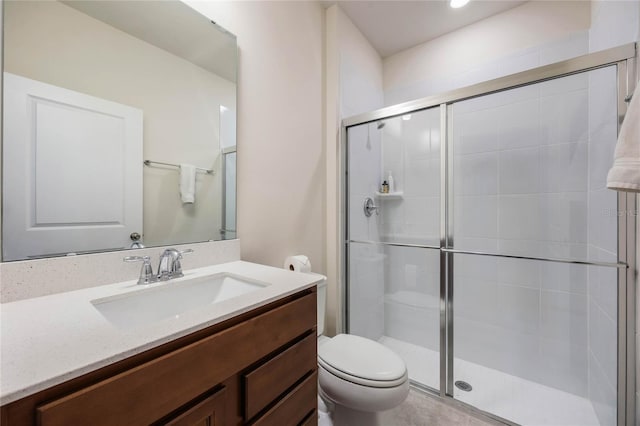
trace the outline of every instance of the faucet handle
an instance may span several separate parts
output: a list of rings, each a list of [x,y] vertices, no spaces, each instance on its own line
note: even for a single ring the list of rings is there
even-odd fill
[[[171,274],[171,278],[178,278],[184,276],[182,269],[182,267],[180,261],[183,257],[183,255],[190,254],[194,252],[194,250],[192,249],[186,249],[184,250],[176,250],[178,254],[177,258],[174,261],[173,268]]]
[[[123,262],[135,262],[142,261],[143,263],[140,273],[138,284],[149,284],[157,281],[157,277],[153,273],[151,264],[149,256],[127,256],[123,258]]]

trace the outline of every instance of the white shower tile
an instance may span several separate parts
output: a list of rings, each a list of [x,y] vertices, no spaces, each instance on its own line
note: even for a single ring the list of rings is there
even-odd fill
[[[364,202],[365,196],[355,193],[351,193],[349,199],[350,208],[349,209],[349,239],[367,240],[368,236],[368,222],[370,219],[365,216],[362,208]]]
[[[496,78],[528,70],[539,66],[540,59],[539,50],[538,48],[530,48],[516,54],[510,55],[502,59],[495,61],[494,65],[497,70],[492,78]]]
[[[385,199],[376,197],[375,201],[377,206],[378,206],[381,218],[380,219],[384,222],[394,222],[405,223],[406,202],[401,199]]]
[[[638,28],[639,24],[638,19],[621,19],[621,17],[638,17],[638,3],[634,1],[605,1],[603,2],[594,2],[592,6],[593,10],[592,15],[592,26],[590,32],[590,51],[594,52],[605,49],[618,46],[638,39]],[[610,30],[615,27],[615,31]]]
[[[374,339],[378,339],[384,331],[384,264],[385,256],[381,253],[379,248],[373,245],[352,243],[350,247],[350,259],[349,277],[351,298],[349,306],[351,331],[355,334]]]
[[[600,425],[616,425],[616,411],[617,401],[616,397],[617,393],[614,387],[609,384],[604,375],[595,356],[590,352],[589,367],[589,396],[599,421]]]
[[[439,223],[439,203],[437,198],[421,197],[405,197],[403,201],[405,213],[405,222],[408,224],[427,224],[431,222]],[[434,209],[437,214],[434,216]]]
[[[540,262],[521,259],[498,258],[497,264],[498,282],[507,285],[527,287],[536,289],[540,289]]]
[[[539,143],[539,103],[538,98],[521,102],[509,104],[497,110],[498,135],[499,146],[501,150],[537,146]]]
[[[587,348],[587,329],[585,325],[587,324],[587,298],[586,294],[581,294],[551,291],[542,290],[541,295],[540,319],[541,323],[541,335],[546,338],[556,342],[559,346],[564,343],[579,347],[585,352]]]
[[[456,197],[453,205],[454,211],[454,232],[456,237],[497,238],[497,196],[493,195],[486,196],[462,196]]]
[[[614,154],[617,137],[617,125],[615,119],[607,124],[605,124],[590,134],[589,149],[589,184],[591,190],[604,189],[606,186],[607,175],[613,163]]]
[[[588,31],[580,31],[562,39],[554,41],[540,47],[540,66],[546,65],[565,60],[589,53],[589,35]]]
[[[501,195],[498,202],[498,212],[499,216],[498,229],[499,238],[513,240],[538,240],[540,233],[540,199],[538,195]]]
[[[590,292],[589,293],[591,300],[611,319],[616,319],[618,310],[617,297],[617,271],[612,268],[590,266],[589,283]]]
[[[380,168],[384,168],[381,172],[386,173],[389,168],[394,169],[402,170],[404,163],[403,143],[401,135],[397,137],[391,134],[393,123],[391,120],[387,120],[387,125],[381,130],[385,132],[383,135],[382,150],[382,162],[378,161],[372,163],[379,165]],[[390,130],[386,128],[390,126]]]
[[[539,342],[537,336],[537,324],[525,324],[529,317],[529,306],[521,306],[525,309],[519,313],[511,312],[507,316],[514,322],[510,324],[510,328],[501,327],[495,332],[496,338],[494,349],[494,361],[488,365],[494,368],[504,368],[504,370],[524,379],[533,380],[537,380],[540,367],[539,360]],[[515,311],[510,306],[507,311]],[[531,318],[535,313],[531,312]],[[532,292],[533,290],[523,289]]]
[[[472,154],[460,156],[456,156],[454,160],[454,182],[456,194],[464,195],[478,195],[497,194],[498,184],[498,152],[488,153]]]
[[[496,324],[498,308],[497,301],[497,289],[495,281],[480,279],[471,275],[456,273],[455,290],[456,308],[455,306],[456,317],[462,317],[472,321],[481,322],[487,324]]]
[[[617,122],[617,84],[616,67],[613,66],[589,72],[589,124],[591,132],[596,132],[606,125]]]
[[[617,327],[615,322],[605,314],[595,301],[590,300],[589,307],[589,346],[606,381],[612,387],[617,381]]]
[[[498,239],[498,252],[503,254],[529,256],[541,256],[544,252],[541,248],[542,244],[541,241],[521,239]]]
[[[540,195],[540,228],[541,232],[539,238],[548,241],[554,241],[570,243],[586,243],[588,235],[588,223],[587,196],[587,192],[574,192],[572,193],[564,193],[546,194]]]
[[[585,243],[561,242],[549,241],[540,241],[539,248],[541,256],[557,259],[573,259],[582,260],[587,259],[588,251],[588,245]]]
[[[588,395],[588,380],[587,376],[588,362],[588,352],[586,346],[573,344],[573,341],[561,341],[554,339],[541,338],[540,347],[540,357],[539,362],[541,366],[539,370],[539,382],[557,389],[561,389],[573,395],[586,398]]]
[[[526,194],[539,192],[540,184],[540,167],[539,149],[537,148],[530,148],[502,151],[499,154],[499,190],[501,194]]]
[[[460,237],[456,237],[454,241],[454,248],[461,249],[473,251],[477,251],[490,253],[494,253],[498,251],[499,240],[492,238],[478,238]]]
[[[573,142],[586,141],[588,137],[588,102],[586,89],[581,89],[573,92],[542,97],[540,101],[540,137],[541,143],[556,144]]]
[[[587,294],[587,266],[553,262],[540,262],[541,272],[541,279],[542,289],[547,290],[567,292],[578,294]]]
[[[589,195],[589,228],[590,242],[601,249],[613,253],[617,253],[617,192],[606,189],[591,191]]]
[[[587,174],[588,166],[588,145],[585,143],[569,143],[546,146],[541,148],[540,158],[542,183],[542,192],[565,192],[586,191],[588,186]]]
[[[538,334],[539,330],[540,318],[540,290],[516,286],[497,284],[497,301],[499,309],[498,316],[498,320],[501,327],[514,333]]]
[[[474,279],[478,279],[493,282],[497,281],[497,258],[488,256],[457,254],[459,255],[454,255],[455,271],[456,276],[465,276]]]
[[[463,155],[490,151],[494,151],[498,149],[498,130],[500,114],[500,110],[496,109],[485,109],[469,113],[455,115],[455,124],[453,129],[454,153]]]
[[[396,178],[397,173],[394,173],[394,179],[396,186],[396,190],[404,190],[405,197],[416,196],[438,196],[440,191],[440,164],[439,160],[427,159],[418,164],[412,164],[407,166],[404,172],[404,183],[402,179]]]

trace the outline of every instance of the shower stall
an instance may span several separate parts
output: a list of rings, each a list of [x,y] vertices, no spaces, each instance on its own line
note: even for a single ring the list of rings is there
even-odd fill
[[[606,176],[612,161],[618,131],[635,81],[636,44],[630,44],[353,117],[343,120],[343,165],[345,173],[344,330],[376,340],[392,349],[405,360],[412,384],[449,402],[480,411],[505,423],[528,425],[632,425],[635,402],[634,280],[636,240],[636,196],[606,189]],[[396,188],[383,193],[381,184],[392,173]]]

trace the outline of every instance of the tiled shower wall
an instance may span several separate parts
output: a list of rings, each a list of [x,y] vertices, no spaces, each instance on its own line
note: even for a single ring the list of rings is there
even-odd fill
[[[440,122],[440,109],[437,107],[403,116],[385,120],[385,126],[382,130],[382,154],[383,174],[381,179],[387,179],[390,171],[393,175],[396,191],[402,192],[401,198],[380,198],[381,212],[381,237],[386,240],[435,246],[439,246],[440,230],[440,148],[441,141]]]
[[[361,241],[379,241],[379,214],[374,214],[367,218],[363,211],[364,200],[368,197],[374,198],[374,194],[379,189],[381,174],[381,133],[376,124],[373,123],[350,128],[348,132],[348,163],[349,173],[348,188],[349,204],[348,231],[349,239]],[[376,340],[382,335],[384,318],[384,255],[378,246],[370,244],[350,243],[349,248],[349,262],[348,266],[349,280],[348,296],[349,322],[349,329],[362,336]]]
[[[453,108],[454,167],[454,223],[455,247],[460,249],[530,256],[585,260],[594,258],[597,254],[588,250],[589,235],[596,224],[603,241],[615,234],[615,217],[589,226],[591,183],[597,179],[602,188],[605,181],[597,176],[611,160],[611,155],[592,158],[590,151],[597,142],[590,137],[589,75],[581,74],[456,104]],[[589,338],[614,336],[613,345],[599,341],[597,346],[605,370],[615,370],[615,324],[603,323],[597,334],[588,331],[587,267],[559,263],[456,256],[454,277],[456,284],[456,356],[585,397],[589,388]],[[593,268],[592,273],[602,281],[601,297],[615,300],[615,273],[603,268]],[[609,151],[616,138],[603,130],[597,146],[598,154],[605,151],[601,145],[608,144]],[[615,203],[597,205],[604,210],[615,211]],[[615,71],[609,70],[607,82],[615,84]],[[615,126],[615,117],[602,128]]]

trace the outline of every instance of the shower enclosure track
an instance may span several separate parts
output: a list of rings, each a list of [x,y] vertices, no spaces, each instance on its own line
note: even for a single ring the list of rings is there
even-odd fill
[[[407,244],[403,243],[389,242],[381,241],[383,242],[350,239],[346,243],[353,243],[377,245],[401,247],[430,249],[439,250],[446,253],[460,254],[477,255],[505,258],[539,261],[544,261],[560,263],[594,266],[613,267],[626,269],[629,266],[623,262],[609,262],[582,260],[563,259],[559,258],[541,257],[486,252],[462,250],[445,248],[433,245]]]

